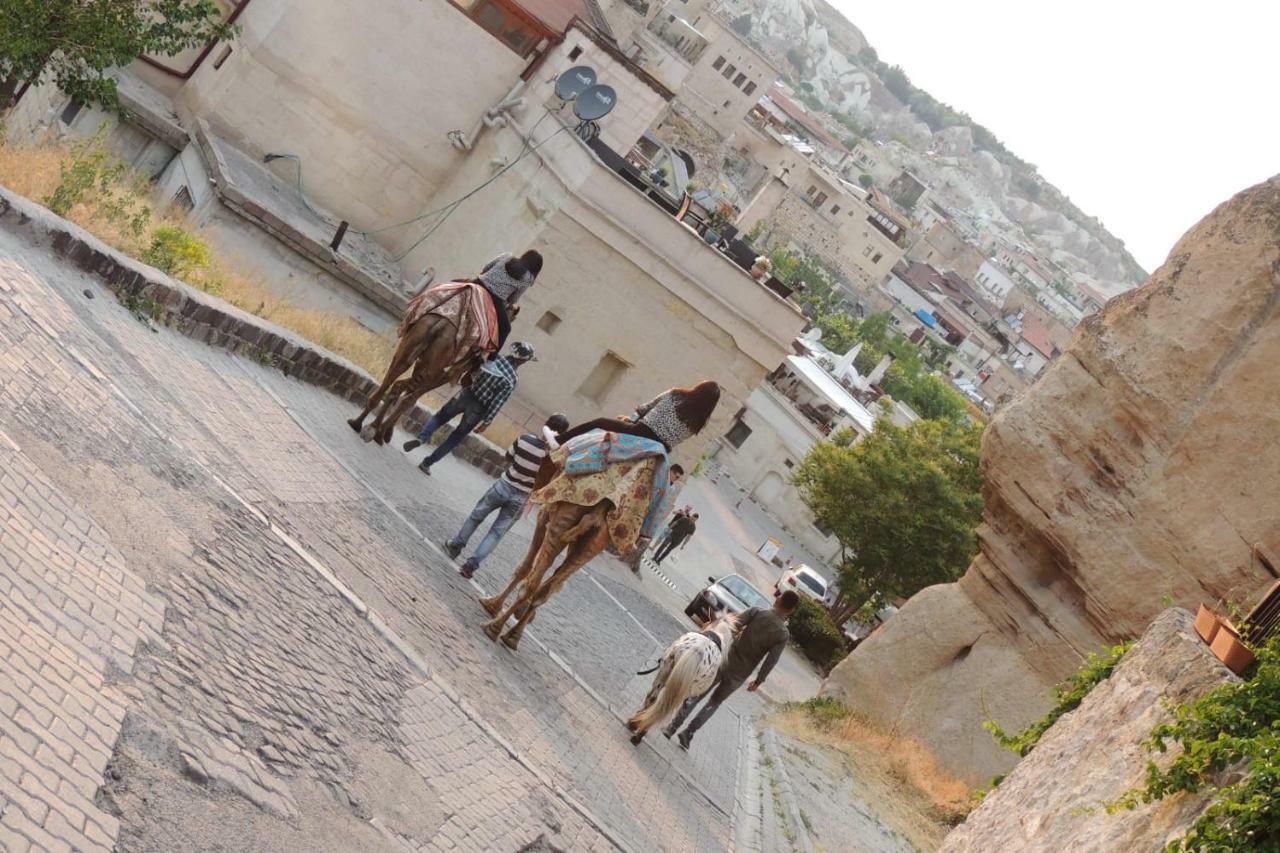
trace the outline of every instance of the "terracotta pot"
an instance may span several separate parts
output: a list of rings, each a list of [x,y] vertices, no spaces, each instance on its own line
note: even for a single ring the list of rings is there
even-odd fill
[[[1220,626],[1210,646],[1212,653],[1234,673],[1240,676],[1255,660],[1255,656],[1241,641],[1236,630],[1230,624],[1220,623]]]
[[[1205,605],[1201,604],[1196,615],[1194,626],[1197,633],[1204,642],[1211,645],[1221,623],[1220,617]]]

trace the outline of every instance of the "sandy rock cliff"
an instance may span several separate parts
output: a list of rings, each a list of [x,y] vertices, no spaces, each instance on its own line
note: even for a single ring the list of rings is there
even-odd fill
[[[1169,601],[1183,607],[1226,599],[1249,605],[1274,578],[1265,562],[1280,563],[1280,289],[1280,180],[1278,176],[1227,201],[1185,235],[1144,286],[1114,300],[1080,327],[1070,348],[1030,391],[989,425],[983,444],[986,508],[978,556],[959,583],[924,590],[834,670],[824,689],[885,725],[932,748],[945,768],[977,784],[1009,768],[1014,760],[980,728],[985,718],[1015,729],[1047,710],[1051,686],[1077,667],[1083,654],[1140,634]]]
[[[1015,850],[1025,853],[1055,853],[1062,850],[1115,851],[1163,850],[1168,841],[1183,834],[1213,800],[1213,790],[1166,799],[1109,815],[1102,806],[1143,783],[1150,756],[1142,744],[1155,725],[1169,721],[1168,705],[1193,701],[1221,684],[1237,680],[1194,633],[1192,614],[1179,608],[1163,612],[1107,679],[1095,687],[1076,710],[1063,716],[1044,736],[1028,756],[945,841],[938,853],[975,853]]]

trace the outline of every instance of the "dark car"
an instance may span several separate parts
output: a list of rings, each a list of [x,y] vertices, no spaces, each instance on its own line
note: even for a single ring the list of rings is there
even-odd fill
[[[728,574],[717,581],[714,577],[707,577],[710,585],[697,594],[685,609],[685,613],[699,625],[711,621],[719,612],[727,610],[732,613],[740,613],[751,607],[769,608],[772,604],[769,599],[738,574]]]

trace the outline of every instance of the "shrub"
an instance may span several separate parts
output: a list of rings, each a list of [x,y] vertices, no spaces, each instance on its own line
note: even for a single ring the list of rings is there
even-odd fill
[[[1009,735],[996,722],[988,720],[983,724],[1002,746],[1021,756],[1027,755],[1035,746],[1046,731],[1064,714],[1078,707],[1085,696],[1099,683],[1108,678],[1125,653],[1132,647],[1132,640],[1106,650],[1101,654],[1091,653],[1078,671],[1057,686],[1054,691],[1055,706],[1042,718],[1015,735]]]
[[[789,619],[789,628],[791,637],[811,660],[826,672],[848,654],[848,647],[843,635],[825,607],[802,595],[798,607]]]
[[[1174,708],[1172,721],[1154,728],[1146,745],[1152,753],[1165,753],[1171,744],[1181,748],[1178,755],[1163,768],[1150,761],[1144,784],[1108,805],[1108,809],[1129,808],[1182,793],[1217,788],[1217,797],[1183,836],[1168,843],[1169,851],[1251,851],[1280,849],[1280,713],[1280,636],[1255,649],[1258,661],[1250,680],[1222,685],[1191,704]],[[1242,771],[1224,780],[1224,771]]]
[[[211,254],[208,244],[200,238],[180,227],[172,225],[161,225],[153,231],[150,245],[143,255],[143,260],[168,274],[180,277],[197,270],[207,269],[211,262]]]

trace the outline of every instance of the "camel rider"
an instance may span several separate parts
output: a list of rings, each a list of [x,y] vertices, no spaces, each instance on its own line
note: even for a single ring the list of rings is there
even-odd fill
[[[561,436],[562,443],[596,429],[629,434],[660,441],[669,452],[682,442],[699,433],[707,423],[719,400],[720,388],[714,381],[704,381],[691,388],[673,388],[638,407],[632,419],[599,418],[574,427]]]
[[[509,253],[503,253],[486,264],[477,280],[492,296],[498,322],[497,352],[501,352],[511,329],[509,308],[515,305],[522,294],[533,285],[544,264],[541,254],[537,250],[529,250],[516,259]]]
[[[453,397],[430,418],[416,438],[404,443],[405,452],[411,451],[429,441],[436,430],[461,415],[461,421],[435,451],[425,458],[418,466],[422,472],[429,475],[431,466],[449,454],[474,430],[482,431],[490,425],[516,389],[518,367],[534,359],[534,347],[526,342],[518,341],[512,344],[509,354],[496,356],[483,364],[475,373],[470,385]]]

